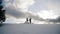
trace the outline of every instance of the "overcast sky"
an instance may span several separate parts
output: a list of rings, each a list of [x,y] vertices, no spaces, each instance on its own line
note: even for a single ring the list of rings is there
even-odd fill
[[[6,18],[6,23],[24,23],[26,18],[29,17],[33,18],[32,19],[32,22],[36,24],[42,24],[51,22],[54,23],[60,23],[60,0],[4,0],[3,4],[4,2],[4,6],[6,10],[6,14],[7,20]]]

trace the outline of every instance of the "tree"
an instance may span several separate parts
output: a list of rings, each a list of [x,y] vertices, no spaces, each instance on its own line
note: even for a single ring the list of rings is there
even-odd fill
[[[6,17],[5,16],[5,10],[1,10],[3,9],[3,5],[1,5],[2,4],[2,0],[0,0],[0,22],[1,23],[5,22]]]
[[[0,0],[0,4],[2,4],[2,0]]]

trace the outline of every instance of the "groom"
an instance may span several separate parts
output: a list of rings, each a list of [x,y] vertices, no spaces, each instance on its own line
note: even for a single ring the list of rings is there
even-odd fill
[[[31,25],[31,17],[29,20],[29,21]]]

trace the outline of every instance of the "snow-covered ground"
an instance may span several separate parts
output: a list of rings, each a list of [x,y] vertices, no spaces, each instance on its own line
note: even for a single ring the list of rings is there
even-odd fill
[[[45,24],[46,25],[38,24],[6,24],[1,27],[0,28],[0,34],[60,34],[60,25],[54,24],[47,24],[49,25]]]

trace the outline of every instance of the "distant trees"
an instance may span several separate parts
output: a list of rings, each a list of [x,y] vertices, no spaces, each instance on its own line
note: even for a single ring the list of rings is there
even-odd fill
[[[3,10],[2,0],[0,0],[0,23],[6,22],[5,21],[6,17],[5,16],[5,10]]]

